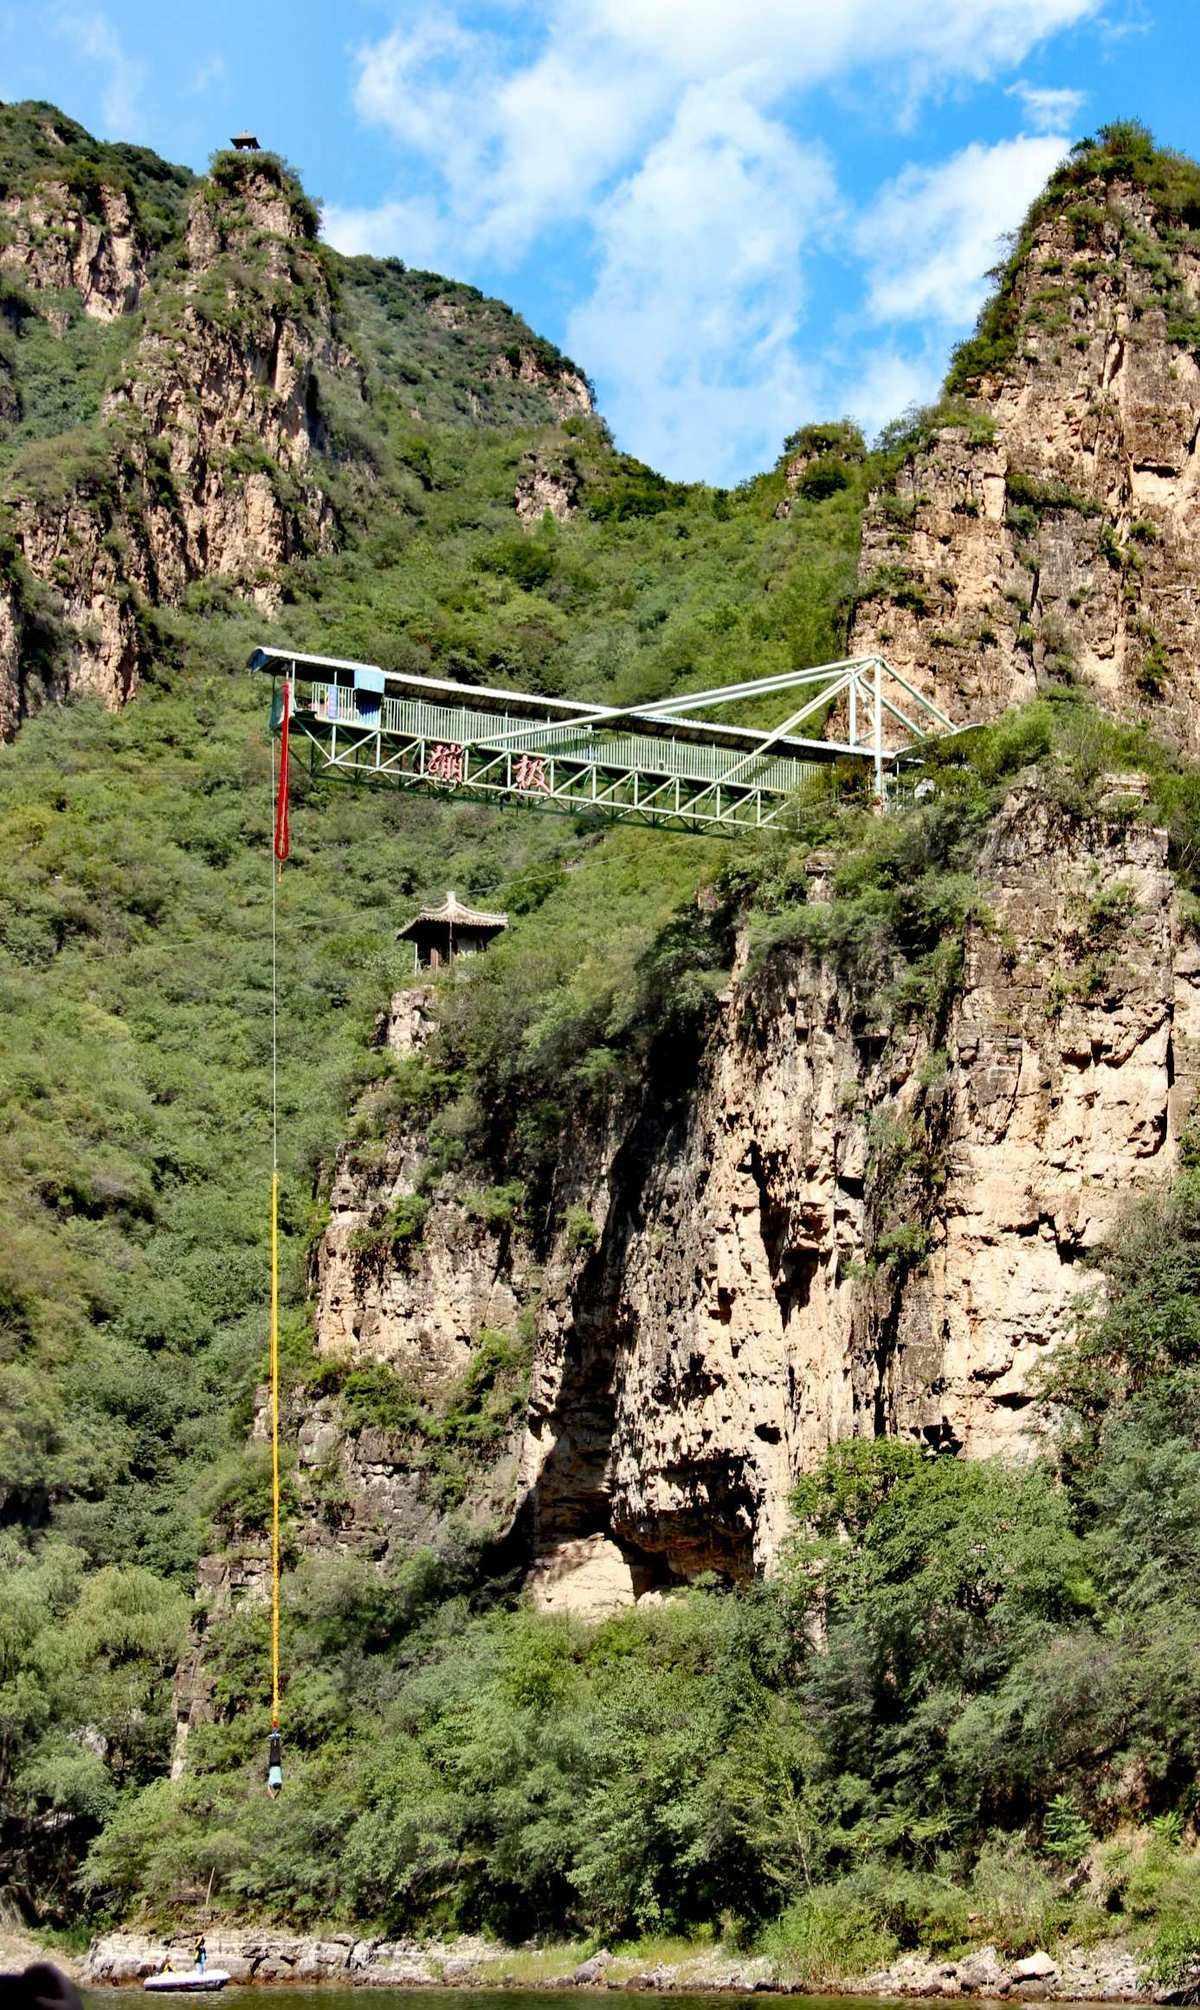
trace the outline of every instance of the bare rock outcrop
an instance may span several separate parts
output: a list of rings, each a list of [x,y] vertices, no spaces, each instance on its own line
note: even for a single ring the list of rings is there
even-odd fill
[[[387,1012],[383,1014],[377,1032],[380,1043],[386,1045],[399,1059],[418,1053],[426,1046],[436,1027],[435,992],[433,986],[413,985],[394,994]]]
[[[571,367],[540,354],[532,347],[517,343],[504,350],[491,361],[488,374],[492,381],[511,381],[535,387],[544,393],[556,418],[561,420],[575,416],[588,417],[595,411],[591,391],[586,379]],[[429,311],[446,326],[453,327],[457,322],[446,318],[447,306],[435,300]]]
[[[578,511],[582,482],[578,469],[568,452],[547,448],[534,448],[523,456],[514,492],[514,506],[524,529],[534,529],[542,522],[547,511],[557,523],[567,522]]]
[[[151,602],[177,600],[189,575],[178,521],[154,491],[163,465],[142,442],[128,442],[114,450],[116,468],[104,454],[86,458],[52,496],[14,480],[9,496],[15,527],[14,546],[0,557],[0,738],[9,737],[35,704],[74,693],[96,697],[111,710],[123,705],[138,687],[145,645],[141,614]]]
[[[424,1942],[363,1937],[352,1931],[307,1936],[264,1928],[206,1927],[210,1967],[226,1969],[235,1983],[333,1984],[409,1987],[439,1983],[455,1987],[504,1987],[518,1979],[511,1950],[476,1937]],[[1017,1962],[988,1945],[954,1960],[907,1952],[882,1971],[841,1977],[835,1989],[846,1997],[1003,1999],[1010,2001],[1144,2002],[1166,2000],[1162,1990],[1151,1996],[1133,1952],[1122,1942],[1109,1940],[1081,1948],[1059,1947],[1053,1960],[1043,1952]],[[551,1962],[531,1979],[521,1962],[518,1985],[524,1989],[598,1988],[674,1994],[787,1992],[797,1987],[786,1966],[771,1957],[739,1955],[721,1943],[639,1970],[635,1957],[600,1950],[577,1963],[568,1943],[559,1950],[561,1966]],[[171,1966],[179,1972],[190,1967],[195,1935],[127,1931],[104,1934],[90,1947],[81,1979],[92,1986],[132,1984]]]
[[[161,296],[147,290],[144,329],[104,403],[100,429],[50,467],[42,457],[18,466],[7,491],[12,544],[0,567],[0,734],[7,736],[40,703],[82,690],[116,707],[133,695],[143,671],[147,645],[142,616],[150,606],[177,603],[194,580],[219,576],[270,613],[278,604],[280,570],[302,553],[330,549],[337,535],[333,507],[315,466],[325,440],[320,373],[340,376],[350,399],[363,396],[362,373],[338,338],[324,262],[302,208],[269,166],[242,165],[235,189],[202,182],[192,196],[188,215],[186,276]]]
[[[400,1202],[413,1199],[423,1160],[420,1140],[401,1133],[388,1145],[382,1159],[365,1169],[354,1147],[342,1148],[332,1177],[329,1224],[316,1257],[314,1284],[320,1352],[338,1356],[357,1356],[383,1361],[427,1389],[461,1374],[469,1361],[472,1340],[482,1328],[511,1326],[523,1303],[523,1264],[506,1229],[489,1227],[449,1182],[433,1196],[411,1251],[406,1253],[402,1237],[388,1243],[388,1221]]]
[[[693,1098],[634,1194],[620,1192],[618,1163],[593,1206],[617,1265],[608,1331],[613,1429],[605,1480],[611,1530],[688,1575],[708,1566],[738,1574],[770,1558],[786,1529],[789,1487],[832,1439],[885,1431],[973,1455],[1024,1450],[1032,1369],[1065,1330],[1090,1275],[1079,1267],[1139,1183],[1162,1173],[1197,1078],[1200,958],[1178,924],[1162,834],[1127,825],[1076,827],[1048,804],[1019,799],[998,825],[981,869],[990,920],[968,928],[962,988],[936,1046],[929,1030],[873,1023],[869,1006],[826,967],[784,962],[754,1005],[736,988]],[[535,1484],[553,1520],[555,1447],[583,1310],[596,1295],[597,1277],[548,1298],[530,1434],[549,1445]]]
[[[483,1941],[465,1935],[451,1942],[372,1939],[348,1931],[306,1936],[260,1928],[205,1927],[209,1968],[225,1970],[234,1983],[278,1983],[298,1985],[334,1983],[401,1988],[472,1980],[478,1966],[485,1966],[492,1951]],[[109,1987],[134,1983],[170,1968],[182,1974],[193,1966],[195,1934],[187,1931],[170,1934],[115,1932],[101,1936],[90,1947],[82,1977],[87,1984]]]
[[[387,1239],[387,1224],[398,1204],[415,1198],[424,1163],[423,1136],[404,1126],[393,1128],[366,1164],[355,1145],[339,1150],[330,1181],[328,1225],[316,1250],[312,1274],[319,1352],[340,1359],[368,1359],[388,1364],[427,1392],[453,1380],[468,1365],[473,1340],[484,1327],[510,1327],[525,1304],[531,1258],[523,1241],[506,1225],[490,1226],[453,1181],[446,1181],[429,1197],[418,1240],[410,1251]],[[395,993],[375,1032],[377,1041],[402,1059],[421,1052],[436,1027],[434,988],[418,984]]]
[[[971,386],[973,396],[912,451],[893,480],[870,500],[864,527],[851,653],[880,653],[959,721],[990,717],[1048,685],[1077,682],[1114,710],[1152,713],[1192,750],[1200,744],[1200,613],[1187,584],[1200,562],[1200,368],[1183,311],[1200,301],[1200,254],[1187,234],[1165,228],[1147,192],[1130,183],[1096,181],[1047,207],[1010,285],[1015,335],[1012,359]]]
[[[560,1180],[575,1219],[543,1252],[528,1422],[510,1507],[533,1561],[532,1590],[550,1608],[603,1611],[710,1568],[737,1578],[770,1561],[787,1531],[789,1492],[832,1440],[897,1433],[949,1454],[1025,1456],[1032,1448],[1031,1381],[1097,1279],[1084,1263],[1137,1189],[1169,1169],[1200,1074],[1200,953],[1179,916],[1164,834],[1115,810],[1084,821],[1044,791],[1019,790],[994,827],[979,869],[987,916],[966,928],[961,981],[940,1019],[891,1022],[852,979],[808,955],[777,953],[761,973],[737,972],[715,1028],[669,1094],[660,1079],[613,1109],[604,1132],[568,1143]],[[445,1374],[468,1357],[478,1325],[510,1322],[534,1275],[528,1249],[487,1234],[449,1193],[431,1206],[422,1240],[372,1273],[356,1272],[349,1237],[410,1175],[412,1145],[394,1139],[380,1167],[339,1163],[331,1224],[318,1259],[320,1344],[397,1364],[412,1377]]]
[[[1118,2003],[1163,2000],[1161,1994],[1152,1994],[1134,1950],[1121,1941],[1108,1940],[1083,1948],[1058,1948],[1053,1958],[1043,1949],[1018,1959],[1001,1956],[993,1946],[986,1946],[954,1961],[917,1952],[903,1954],[887,1968],[844,1984],[846,1994],[868,1994],[883,1997],[922,1997]]]
[[[125,190],[100,182],[85,199],[66,183],[44,178],[27,191],[9,194],[0,201],[0,268],[38,294],[76,292],[87,317],[109,323],[136,307],[146,278],[149,250]],[[48,306],[49,317],[56,318],[56,308]]]
[[[309,477],[309,466],[323,439],[318,372],[341,369],[361,397],[361,376],[334,335],[332,303],[323,264],[287,191],[267,172],[244,171],[235,200],[204,183],[191,199],[187,233],[188,275],[168,318],[152,319],[125,376],[105,401],[109,419],[135,414],[141,434],[168,442],[166,465],[186,578],[217,573],[246,589],[267,612],[277,605],[279,570],[303,551],[330,547],[334,514],[324,490]],[[244,283],[246,260],[261,265],[262,275],[252,292]]]
[[[628,1557],[611,1537],[599,1532],[576,1538],[568,1537],[541,1550],[528,1573],[527,1586],[533,1604],[538,1610],[573,1614],[596,1620],[636,1603],[638,1582]]]

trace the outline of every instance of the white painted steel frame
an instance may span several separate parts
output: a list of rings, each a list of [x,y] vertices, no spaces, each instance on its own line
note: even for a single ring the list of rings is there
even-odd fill
[[[900,756],[927,739],[959,731],[940,708],[878,656],[855,658],[638,705],[613,707],[381,670],[376,666],[276,649],[259,649],[249,666],[291,685],[292,733],[308,742],[314,774],[568,812],[596,810],[616,819],[727,833],[767,827],[779,819],[789,796],[821,763],[839,759],[869,762],[877,796],[885,800],[887,777]],[[791,690],[806,694],[798,708],[769,730],[692,715]],[[815,739],[796,731],[820,712],[828,719],[840,705],[846,724],[846,740]],[[433,748],[450,744],[461,763],[461,778],[449,781],[430,767]],[[528,756],[539,762],[540,787],[520,786],[513,764]],[[373,690],[357,685],[361,672],[369,672]],[[501,718],[487,710],[490,700],[504,704]],[[707,775],[683,772],[688,765],[708,768]]]

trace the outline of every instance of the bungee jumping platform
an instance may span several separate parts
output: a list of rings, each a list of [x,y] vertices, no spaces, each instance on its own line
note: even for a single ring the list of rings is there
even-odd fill
[[[312,773],[348,782],[665,827],[728,836],[777,823],[789,798],[829,762],[861,763],[881,804],[899,762],[930,740],[961,731],[937,705],[878,656],[855,658],[630,706],[608,706],[385,670],[375,665],[266,647],[255,650],[248,667],[275,680],[272,726],[278,731],[286,711],[294,755],[306,744]],[[798,701],[777,724],[764,730],[712,715],[795,692]],[[838,737],[820,737],[817,728],[832,724]]]

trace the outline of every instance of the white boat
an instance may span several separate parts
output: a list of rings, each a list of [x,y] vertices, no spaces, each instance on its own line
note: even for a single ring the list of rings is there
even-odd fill
[[[215,1967],[208,1967],[203,1970],[195,1969],[184,1971],[166,1971],[145,1979],[143,1985],[145,1990],[159,1993],[214,1991],[223,1988],[231,1979],[229,1972]]]

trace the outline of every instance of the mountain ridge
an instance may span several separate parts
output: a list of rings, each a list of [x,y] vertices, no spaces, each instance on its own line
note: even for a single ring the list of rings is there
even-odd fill
[[[969,412],[949,407],[867,510],[851,649],[883,652],[958,717],[986,718],[1049,687],[1077,685],[1122,715],[1152,718],[1182,744],[1194,749],[1200,709],[1193,671],[1199,641],[1182,584],[1196,567],[1196,449],[1200,423],[1197,307],[1200,303],[1200,177],[1193,164],[1160,154],[1131,126],[1065,164],[1035,204],[977,335],[960,349],[947,381],[952,392],[971,392]]]

